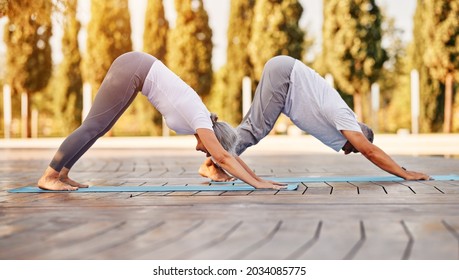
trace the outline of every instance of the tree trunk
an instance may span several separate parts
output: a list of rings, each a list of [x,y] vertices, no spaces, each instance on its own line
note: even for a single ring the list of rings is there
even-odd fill
[[[355,92],[353,96],[354,106],[354,111],[357,116],[357,120],[360,122],[363,122],[363,117],[362,100],[362,96],[359,92]]]
[[[452,118],[453,90],[453,75],[450,73],[448,73],[445,80],[445,100],[444,115],[444,119],[443,132],[446,133],[451,133],[452,129]]]

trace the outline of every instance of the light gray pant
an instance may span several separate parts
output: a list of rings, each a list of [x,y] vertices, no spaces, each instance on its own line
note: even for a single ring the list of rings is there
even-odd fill
[[[64,167],[70,169],[81,156],[102,136],[112,128],[115,123],[133,101],[137,94],[142,88],[147,75],[152,65],[157,59],[149,54],[138,52],[130,52],[120,56],[113,62],[102,83],[95,98],[92,106],[87,116],[82,125],[69,135],[60,146],[50,164],[54,170],[59,171]]]
[[[248,112],[237,129],[240,139],[236,149],[236,154],[240,155],[249,147],[256,144],[270,132],[284,108],[286,99],[290,88],[290,77],[295,60],[294,58],[287,56],[278,56],[271,59],[265,64],[261,78],[255,92],[253,102]]]

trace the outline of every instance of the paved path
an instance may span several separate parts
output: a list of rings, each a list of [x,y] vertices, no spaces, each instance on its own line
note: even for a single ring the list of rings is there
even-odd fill
[[[300,184],[297,191],[287,192],[268,191],[129,193],[81,193],[11,194],[6,190],[35,183],[54,153],[54,149],[0,149],[0,259],[459,259],[459,181],[397,182],[325,182]],[[105,185],[192,184],[207,183],[196,171],[204,155],[193,151],[193,146],[187,149],[92,149],[77,163],[72,174],[74,179],[94,185]],[[257,150],[242,157],[259,175],[286,177],[315,176],[381,176],[387,174],[368,163],[362,156],[327,153],[281,155],[272,151],[266,154]],[[402,166],[436,175],[459,174],[459,158],[394,156]]]

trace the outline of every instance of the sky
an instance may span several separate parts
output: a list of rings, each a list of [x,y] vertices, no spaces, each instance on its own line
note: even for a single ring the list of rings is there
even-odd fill
[[[226,35],[228,27],[229,14],[230,10],[230,0],[203,0],[207,12],[209,16],[209,23],[213,32],[213,56],[212,60],[214,69],[218,69],[226,63]],[[397,27],[403,30],[403,42],[410,42],[412,35],[412,21],[416,6],[416,0],[376,0],[377,4],[387,12],[388,16],[395,18]],[[305,29],[309,35],[315,38],[315,44],[312,50],[312,56],[320,51],[321,40],[320,38],[323,18],[322,9],[322,0],[300,0],[304,10],[302,18],[300,20],[300,26]],[[133,48],[140,51],[142,48],[142,32],[145,16],[146,4],[147,0],[130,0],[129,4],[129,8],[131,16]],[[53,55],[54,62],[57,63],[62,59],[62,55],[59,50],[62,33],[59,22],[55,21],[52,40],[51,41],[54,50]],[[90,0],[80,0],[79,5],[78,16],[84,29],[90,18]],[[166,16],[172,28],[175,24],[174,0],[163,0]],[[79,36],[80,43],[84,54],[86,33],[83,29]],[[2,18],[0,21],[0,38],[3,38],[3,29],[6,19]],[[2,39],[0,42],[0,56],[5,52],[5,47]]]

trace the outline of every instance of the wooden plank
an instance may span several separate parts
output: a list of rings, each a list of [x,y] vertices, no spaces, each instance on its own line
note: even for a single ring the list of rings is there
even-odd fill
[[[327,219],[323,221],[321,230],[316,243],[299,257],[301,259],[332,260],[344,259],[359,241],[361,239],[360,228],[360,224],[358,221],[340,220]]]
[[[331,195],[340,196],[349,196],[356,195],[358,194],[356,186],[353,185],[347,182],[325,182],[328,184],[332,187],[331,194]]]
[[[227,239],[240,225],[240,221],[232,221],[218,220],[214,221],[206,220],[202,225],[189,232],[184,236],[156,250],[150,254],[143,255],[145,258],[152,259],[190,259],[200,252],[205,250]]]
[[[251,251],[261,246],[266,237],[275,228],[279,221],[268,221],[261,223],[255,221],[249,222],[235,221],[229,229],[225,228],[222,228],[221,234],[213,238],[209,239],[207,243],[186,252],[182,253],[181,257],[185,257],[188,259],[214,259],[218,258],[231,259],[242,259],[249,255]]]
[[[92,232],[90,238],[80,239],[77,242],[67,243],[56,250],[48,250],[41,255],[40,258],[45,259],[73,259],[77,258],[86,259],[104,259],[114,257],[105,254],[105,251],[131,241],[141,235],[148,233],[153,229],[161,225],[162,221],[146,221],[142,220],[130,221],[122,221],[111,221],[107,224],[104,224],[102,228],[93,224],[87,225],[87,228],[96,228],[96,232]]]
[[[357,188],[359,196],[360,195],[383,195],[387,194],[381,186],[376,184],[372,182],[348,182],[353,185]]]
[[[404,231],[403,227],[399,220],[382,220],[378,219],[376,220],[368,219],[363,221],[365,233],[365,240],[360,249],[355,255],[353,259],[362,260],[397,260],[401,259],[407,247],[409,240],[409,238]]]
[[[411,189],[408,187],[397,182],[373,182],[378,185],[379,185],[384,188],[385,192],[387,192],[388,195],[413,195],[415,194],[412,189]]]
[[[436,181],[421,181],[421,183],[431,186],[435,188],[440,192],[444,193],[445,194],[459,194],[459,186],[453,185],[448,181],[438,181],[434,180]]]
[[[320,232],[320,230],[323,222],[311,219],[304,220],[292,219],[285,220],[282,220],[282,225],[276,233],[267,243],[252,252],[245,258],[256,259],[271,259],[284,260],[282,259],[291,260],[296,259],[306,252],[309,248],[313,246]]]
[[[409,259],[423,260],[424,259],[435,260],[456,259],[458,256],[458,240],[449,232],[445,228],[444,224],[439,220],[423,220],[417,221],[406,221],[407,228],[411,233],[414,239],[412,251],[410,252]]]
[[[155,252],[176,242],[177,242],[204,224],[202,220],[194,220],[182,219],[180,220],[168,220],[157,227],[154,228],[142,235],[136,237],[136,238],[106,249],[103,254],[107,257],[114,258],[118,256],[126,256],[125,259],[162,259],[161,255]]]
[[[330,195],[332,191],[332,187],[324,182],[311,183],[307,182],[309,183],[301,183],[307,188],[305,192],[303,193],[306,195]]]
[[[443,194],[439,190],[429,185],[427,185],[421,182],[413,181],[404,181],[400,183],[410,188],[417,194]]]

